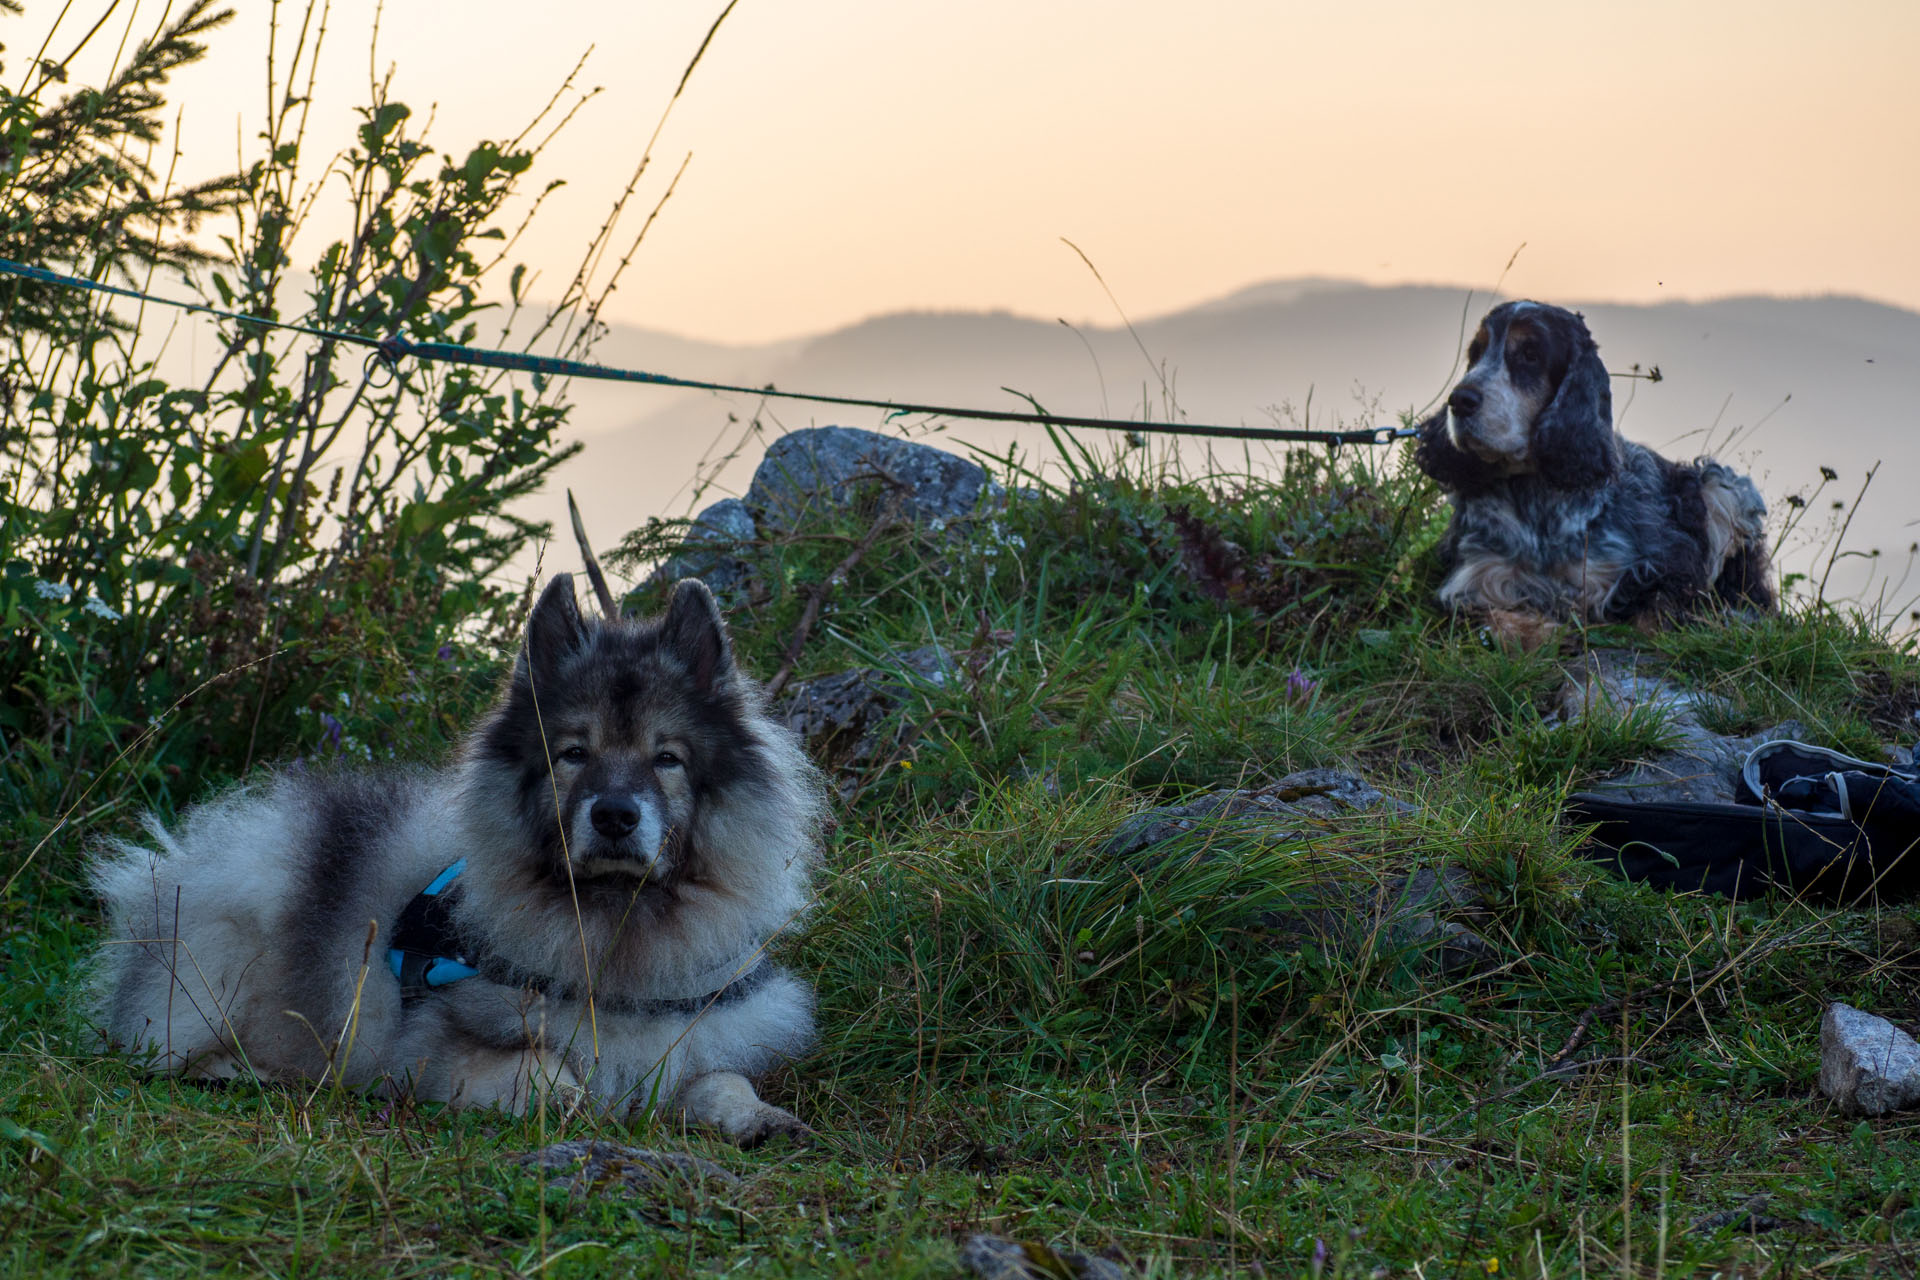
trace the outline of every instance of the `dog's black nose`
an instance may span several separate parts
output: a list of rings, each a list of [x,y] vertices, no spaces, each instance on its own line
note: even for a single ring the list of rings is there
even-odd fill
[[[1472,416],[1481,405],[1483,398],[1481,392],[1474,388],[1465,384],[1461,384],[1453,389],[1448,399],[1448,405],[1456,417],[1464,418]]]
[[[639,823],[640,815],[638,807],[628,799],[602,797],[595,800],[590,811],[590,819],[593,827],[601,835],[610,839],[619,839],[631,833]]]

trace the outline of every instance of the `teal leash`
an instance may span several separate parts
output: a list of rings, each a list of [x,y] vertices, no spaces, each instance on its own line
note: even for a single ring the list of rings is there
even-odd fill
[[[59,287],[78,288],[174,307],[182,310],[368,348],[382,365],[395,372],[405,357],[435,363],[476,366],[545,376],[601,380],[785,399],[884,411],[890,416],[921,415],[1090,429],[1268,442],[1312,443],[1335,447],[1345,444],[1385,444],[1417,434],[1415,427],[1385,427],[1332,431],[1163,423],[1107,418],[968,408],[750,387],[605,366],[576,360],[438,342],[415,342],[398,335],[380,339],[241,314],[202,303],[187,302],[0,259],[0,272]]]

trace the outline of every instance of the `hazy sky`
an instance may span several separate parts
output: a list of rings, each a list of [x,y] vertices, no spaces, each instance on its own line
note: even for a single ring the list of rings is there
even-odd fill
[[[1920,8],[1914,0],[1591,3],[1371,0],[1310,4],[1224,0],[739,0],[665,130],[639,201],[643,215],[687,151],[693,162],[612,308],[617,319],[713,339],[748,341],[794,336],[900,308],[1006,308],[1043,317],[1111,318],[1100,288],[1061,237],[1084,247],[1130,312],[1164,312],[1262,279],[1307,274],[1489,285],[1523,242],[1507,290],[1546,298],[1639,300],[1746,292],[1850,292],[1920,308],[1920,102],[1914,91]],[[617,190],[722,0],[590,3],[573,0],[393,0],[384,11],[375,67],[396,67],[395,97],[437,114],[430,139],[447,151],[517,132],[592,45],[583,84],[604,86],[535,172],[569,181],[523,248],[555,293]],[[238,18],[176,82],[189,176],[231,166],[237,140],[260,124],[270,4],[237,0]],[[367,86],[373,0],[336,0],[330,14],[313,155],[344,142]],[[26,18],[0,21],[13,85],[58,4],[31,0]],[[162,0],[119,1],[142,33],[163,13]],[[68,21],[76,32],[110,1],[78,2]],[[282,4],[283,51],[302,10]]]

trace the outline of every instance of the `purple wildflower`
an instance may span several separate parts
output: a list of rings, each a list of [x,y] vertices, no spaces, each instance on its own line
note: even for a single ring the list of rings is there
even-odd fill
[[[453,662],[455,655],[454,647],[449,644],[442,644],[437,651],[437,657],[444,662]]]
[[[328,712],[320,711],[319,717],[323,725],[323,741],[327,747],[337,750],[340,748],[344,729],[342,723]]]
[[[1290,672],[1287,681],[1287,696],[1290,701],[1302,703],[1309,701],[1316,695],[1319,689],[1319,683],[1303,670],[1297,667]]]
[[[1324,1271],[1328,1258],[1328,1249],[1323,1238],[1316,1237],[1310,1263],[1311,1274],[1316,1277],[1320,1276]]]

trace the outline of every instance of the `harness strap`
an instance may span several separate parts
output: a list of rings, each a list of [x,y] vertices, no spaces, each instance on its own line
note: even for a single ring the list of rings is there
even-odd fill
[[[445,869],[405,906],[392,929],[388,963],[401,987],[403,1001],[412,1002],[447,984],[479,976],[494,984],[533,991],[552,999],[576,1001],[588,996],[551,977],[526,970],[463,939],[452,918],[460,890],[455,882],[467,867],[463,858]],[[610,1012],[647,1016],[696,1015],[712,1006],[734,1003],[758,989],[777,971],[758,945],[747,956],[703,974],[692,987],[702,995],[645,998],[592,994],[593,1003]]]
[[[404,907],[392,931],[388,963],[401,985],[403,999],[414,999],[434,988],[477,975],[480,971],[468,958],[451,919],[455,894],[447,892],[457,877],[467,868],[464,858],[445,869]]]

